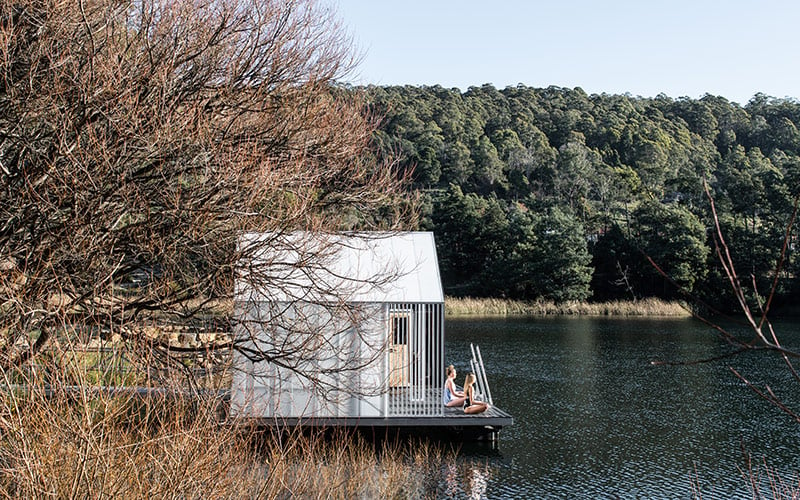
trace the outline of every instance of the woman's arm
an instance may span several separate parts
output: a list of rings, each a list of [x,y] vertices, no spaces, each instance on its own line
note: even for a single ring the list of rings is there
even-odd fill
[[[463,391],[457,391],[454,383],[452,379],[447,379],[447,380],[446,384],[451,393],[452,394],[457,397],[463,397],[464,395]]]

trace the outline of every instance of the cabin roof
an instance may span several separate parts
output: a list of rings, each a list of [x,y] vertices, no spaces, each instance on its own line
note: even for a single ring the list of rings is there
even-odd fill
[[[253,233],[245,234],[239,244],[241,249],[253,244],[259,248],[247,262],[240,265],[237,273],[236,300],[243,301],[292,302],[296,301],[327,302],[338,301],[372,303],[399,302],[440,303],[444,300],[433,233],[428,232],[356,233],[341,233],[293,232],[282,235]],[[262,277],[249,279],[256,274]]]

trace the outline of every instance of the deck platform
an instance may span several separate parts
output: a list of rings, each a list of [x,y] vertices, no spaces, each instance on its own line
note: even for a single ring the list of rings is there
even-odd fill
[[[395,390],[389,397],[389,416],[375,417],[296,417],[264,418],[256,419],[260,425],[271,427],[350,428],[369,429],[375,432],[386,432],[397,431],[404,434],[426,435],[463,440],[496,440],[502,428],[513,424],[513,417],[505,411],[493,405],[487,411],[479,414],[466,414],[461,407],[451,408],[442,407],[438,389],[430,392],[424,401],[418,402],[419,408],[428,410],[415,414],[414,408],[409,406],[402,394]]]
[[[513,417],[502,409],[495,407],[491,407],[485,412],[478,414],[467,414],[460,408],[449,408],[445,410],[443,415],[423,416],[354,417],[286,417],[266,418],[258,419],[267,425],[275,425],[296,426],[300,425],[311,426],[338,426],[351,427],[355,426],[404,427],[410,426],[441,427],[490,426],[500,428],[513,424]]]
[[[394,434],[432,437],[443,440],[474,441],[497,441],[502,428],[513,424],[513,417],[499,408],[493,407],[481,414],[467,415],[461,409],[452,410],[448,409],[442,416],[398,417],[362,417],[358,418],[348,417],[263,418],[257,419],[257,425],[272,428],[293,428],[297,427],[316,428],[344,428],[370,432],[374,434]]]

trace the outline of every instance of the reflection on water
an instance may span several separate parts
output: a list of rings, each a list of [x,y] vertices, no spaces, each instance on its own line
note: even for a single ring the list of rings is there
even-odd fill
[[[474,463],[477,472],[460,479],[460,487],[445,495],[456,498],[508,498],[531,497],[576,498],[690,498],[694,486],[703,498],[753,497],[739,471],[745,464],[741,450],[745,448],[757,462],[766,456],[771,466],[791,481],[799,470],[798,425],[753,395],[726,370],[729,363],[755,382],[776,388],[785,399],[800,405],[800,394],[781,361],[770,356],[749,355],[731,360],[693,366],[652,366],[652,360],[691,360],[725,353],[726,346],[701,324],[691,320],[629,320],[568,318],[549,320],[519,319],[447,320],[447,363],[453,363],[461,374],[466,373],[470,341],[480,345],[496,405],[514,415],[515,425],[502,431],[498,450],[469,444],[462,447],[460,471]],[[780,324],[784,343],[800,345],[797,323]]]
[[[463,498],[471,500],[487,499],[487,489],[490,477],[490,469],[485,460],[481,461],[475,457],[471,457],[465,460],[461,460],[458,464],[449,463],[443,464],[440,474],[441,482],[438,492],[439,496],[446,498]]]
[[[486,470],[482,470],[476,466],[472,466],[468,469],[466,482],[467,488],[466,492],[469,498],[472,500],[485,498],[486,494],[488,474]]]
[[[451,463],[443,466],[442,476],[445,484],[442,490],[443,496],[450,498],[458,498],[463,497],[471,500],[475,500],[487,498],[487,490],[489,475],[489,469],[487,465],[478,465],[477,461],[468,460],[460,463],[458,467]]]
[[[446,464],[444,467],[445,469],[442,474],[444,478],[445,483],[444,494],[449,497],[454,497],[461,491],[460,484],[460,479],[457,467],[452,464]]]

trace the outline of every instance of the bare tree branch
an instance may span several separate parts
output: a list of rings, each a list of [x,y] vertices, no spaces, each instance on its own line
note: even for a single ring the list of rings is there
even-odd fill
[[[778,278],[787,261],[787,256],[798,211],[800,196],[795,196],[791,215],[787,223],[780,255],[775,265],[773,278],[766,301],[762,301],[758,294],[758,289],[755,276],[752,276],[752,286],[756,295],[759,314],[758,319],[748,303],[744,288],[741,283],[736,271],[730,249],[726,242],[717,212],[713,196],[707,183],[704,179],[704,188],[710,205],[714,229],[713,234],[716,254],[725,275],[736,297],[749,329],[754,333],[755,337],[747,342],[720,325],[693,312],[693,316],[713,328],[735,349],[718,356],[688,361],[652,361],[653,365],[691,365],[711,362],[734,357],[749,352],[763,351],[779,353],[796,383],[800,383],[800,377],[792,362],[792,358],[800,358],[800,352],[786,348],[782,345],[774,328],[768,317],[778,286]],[[800,416],[790,408],[767,386],[761,389],[748,380],[733,368],[729,367],[732,373],[757,394],[800,423]],[[650,262],[659,274],[676,286],[678,285],[647,255]],[[679,290],[688,296],[683,289]]]
[[[313,0],[219,0],[208,2],[173,0],[42,2],[34,0],[0,0],[0,350],[4,367],[26,363],[57,334],[76,336],[76,332],[119,336],[144,353],[154,351],[167,366],[191,353],[146,335],[143,325],[174,325],[192,330],[209,321],[230,325],[236,266],[277,245],[288,245],[285,235],[296,231],[397,230],[415,226],[416,200],[405,190],[409,179],[389,161],[377,163],[369,146],[377,120],[367,112],[360,93],[339,89],[336,83],[350,73],[354,60],[352,44],[327,7]],[[313,337],[286,347],[287,353],[252,352],[303,371],[305,351],[332,341]],[[286,248],[304,255],[296,265],[309,274],[327,265],[331,248]],[[344,292],[321,283],[318,290],[341,318],[355,320],[357,313],[342,306]],[[266,290],[290,286],[266,267],[250,269],[252,283]],[[238,246],[244,233],[273,235],[247,247]],[[209,344],[202,349],[245,348],[229,339]],[[25,341],[33,331],[41,332],[35,341]],[[287,323],[280,315],[265,320]]]
[[[764,391],[761,390],[756,386],[731,367],[728,369],[748,387],[761,397],[771,404],[775,406],[795,420],[796,422],[800,423],[800,416],[784,404],[781,399],[777,397],[769,386],[766,386]]]

